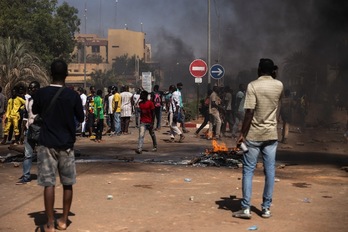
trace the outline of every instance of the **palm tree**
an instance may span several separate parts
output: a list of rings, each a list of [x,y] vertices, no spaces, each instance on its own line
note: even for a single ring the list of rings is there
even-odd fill
[[[31,52],[27,43],[25,42],[21,42],[17,40],[9,38],[0,38],[0,85],[3,87],[5,96],[10,96],[10,92],[13,87],[19,84],[23,84],[26,86],[32,81],[36,80],[43,86],[47,85],[49,82],[48,76],[40,64],[41,63],[40,59]]]
[[[283,75],[284,79],[287,81],[289,86],[297,87],[302,86],[307,82],[306,77],[308,77],[309,71],[309,67],[306,56],[301,52],[295,52],[286,58],[284,62]]]

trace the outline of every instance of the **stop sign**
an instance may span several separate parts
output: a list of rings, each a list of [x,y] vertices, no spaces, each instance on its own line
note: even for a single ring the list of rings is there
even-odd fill
[[[200,78],[204,76],[207,72],[207,66],[206,62],[201,59],[197,59],[190,63],[189,70],[190,72],[193,77]]]

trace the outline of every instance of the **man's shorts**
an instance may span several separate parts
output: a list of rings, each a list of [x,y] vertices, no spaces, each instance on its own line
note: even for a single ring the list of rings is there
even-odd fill
[[[52,148],[48,148],[43,146],[39,146],[38,149],[37,161],[38,171],[38,184],[45,187],[54,186],[56,185],[56,176],[57,170],[60,177],[60,181],[62,185],[72,185],[76,183],[76,169],[75,164],[74,149],[61,150]]]

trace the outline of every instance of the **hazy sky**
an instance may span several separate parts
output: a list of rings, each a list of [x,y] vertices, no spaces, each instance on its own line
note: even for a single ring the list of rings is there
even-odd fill
[[[325,44],[325,37],[336,35],[342,31],[347,30],[347,20],[340,18],[342,14],[336,14],[336,11],[341,13],[348,9],[347,1],[337,0],[211,0],[211,59],[213,64],[216,60],[225,67],[226,75],[235,76],[239,71],[244,69],[249,70],[256,67],[260,58],[264,57],[271,58],[281,67],[285,57],[295,52],[303,50],[310,43],[314,40],[320,41],[315,49],[321,49]],[[153,49],[153,60],[162,60],[163,66],[181,63],[188,63],[196,58],[202,58],[206,60],[207,54],[207,24],[208,0],[118,0],[116,5],[116,0],[66,0],[70,5],[78,8],[81,21],[81,33],[85,33],[84,9],[87,5],[87,14],[86,33],[98,33],[102,37],[107,37],[107,28],[123,28],[127,26],[129,30],[139,31],[143,30],[146,34],[146,42],[151,44]]]

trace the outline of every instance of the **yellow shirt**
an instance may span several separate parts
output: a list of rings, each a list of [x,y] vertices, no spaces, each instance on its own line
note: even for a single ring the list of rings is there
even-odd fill
[[[19,109],[24,108],[25,102],[26,101],[22,98],[17,96],[16,98],[9,98],[7,107],[6,116],[7,118],[12,117],[20,117]]]
[[[119,93],[115,93],[113,99],[113,112],[115,112],[120,113],[121,111],[121,97]],[[116,102],[117,103],[117,107],[115,110]]]

